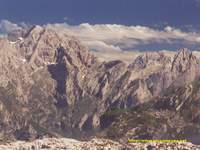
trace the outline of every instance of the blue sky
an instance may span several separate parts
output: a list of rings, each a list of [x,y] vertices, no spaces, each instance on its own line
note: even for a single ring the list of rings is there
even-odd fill
[[[90,23],[91,24],[113,24],[134,25],[155,26],[159,25],[168,24],[175,27],[180,27],[192,25],[195,27],[200,24],[200,19],[198,19],[200,12],[200,0],[0,0],[0,19],[5,19],[16,22],[26,22],[36,24],[40,24],[60,22],[66,21],[70,24]]]
[[[50,28],[54,27],[57,31],[66,33],[77,37],[87,46],[91,49],[105,54],[107,52],[112,53],[137,50],[176,50],[185,47],[194,50],[200,50],[200,0],[0,0],[0,33],[6,33],[16,29],[20,29],[22,25],[20,24],[37,24],[47,26]]]

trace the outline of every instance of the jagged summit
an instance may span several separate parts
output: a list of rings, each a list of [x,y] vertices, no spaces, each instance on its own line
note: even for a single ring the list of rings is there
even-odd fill
[[[192,53],[188,48],[183,48],[179,49],[177,56],[178,55],[183,55],[183,58],[185,56],[186,57]]]
[[[166,64],[170,64],[172,60],[172,56],[165,55],[165,52],[161,51],[157,51],[159,52],[148,52],[142,53],[137,57],[136,58],[132,64],[131,63],[129,67],[134,68],[134,67],[136,68],[143,69],[141,68],[145,69],[147,67],[153,66]]]
[[[62,36],[62,37],[54,31],[50,29],[44,27],[38,26],[34,26],[26,32],[21,38],[20,42],[16,42],[16,46],[20,52],[27,61],[32,67],[34,69],[45,65],[52,64],[56,63],[57,57],[60,50],[60,49],[64,49],[65,56],[66,55],[68,55],[68,59],[69,57],[72,59],[73,63],[77,65],[90,63],[91,60],[92,62],[92,57],[93,57],[86,48],[82,45],[81,45],[79,41],[69,36]]]
[[[182,76],[182,79],[179,79],[184,83],[188,83],[188,81],[194,80],[200,72],[199,68],[198,68],[200,63],[200,59],[194,55],[191,51],[185,48],[184,49],[180,49],[178,53],[174,56],[174,59],[172,63],[171,71],[173,72],[173,76]],[[181,74],[185,74],[184,76]]]
[[[179,52],[175,55],[172,67],[172,71],[176,66],[176,68],[179,72],[183,72],[188,68],[186,67],[190,67],[187,65],[191,65],[191,63],[195,63],[196,59],[196,58],[192,53],[191,51],[186,48],[182,48],[184,49],[180,49]]]
[[[181,48],[183,49],[180,49],[174,57],[175,62],[177,58],[179,61],[189,61],[191,59],[195,59],[195,57],[192,52],[191,50],[190,52],[190,50],[186,48]]]

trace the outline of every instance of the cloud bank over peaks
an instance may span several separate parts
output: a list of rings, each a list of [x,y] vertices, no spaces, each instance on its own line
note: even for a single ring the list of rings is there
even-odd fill
[[[14,23],[7,20],[0,20],[0,36],[5,36],[10,33],[14,31],[21,31],[25,29],[29,29],[32,25],[22,22],[19,24]]]
[[[132,51],[149,50],[176,50],[177,48],[188,47],[194,46],[195,48],[200,46],[200,33],[197,32],[183,31],[177,28],[174,28],[170,26],[167,26],[161,30],[156,29],[145,26],[129,26],[113,24],[99,24],[93,25],[85,23],[78,25],[70,25],[66,23],[57,23],[53,24],[47,24],[43,26],[55,30],[60,34],[73,36],[77,38],[84,44],[90,48],[94,53],[106,59],[113,59],[113,57],[122,58],[122,57],[128,61],[129,57],[132,53]],[[13,30],[21,29],[22,25],[18,25],[14,23],[10,22],[6,20],[2,20],[0,23],[0,33],[7,33]],[[23,26],[26,26],[25,23]]]
[[[100,50],[101,47],[106,47],[112,50],[127,50],[134,49],[139,45],[149,44],[154,43],[152,44],[161,43],[176,44],[177,41],[181,41],[185,44],[200,44],[200,35],[199,33],[191,32],[185,32],[175,28],[168,26],[163,29],[164,30],[159,30],[151,28],[144,26],[128,26],[120,25],[112,24],[114,25],[109,24],[93,25],[91,25],[87,23],[78,25],[79,26],[72,26],[65,23],[61,24],[50,24],[46,25],[47,27],[55,29],[60,32],[64,32],[68,34],[76,37],[93,49]]]
[[[20,30],[23,28],[18,25],[7,20],[1,20],[0,23],[0,34],[6,34],[15,30]]]

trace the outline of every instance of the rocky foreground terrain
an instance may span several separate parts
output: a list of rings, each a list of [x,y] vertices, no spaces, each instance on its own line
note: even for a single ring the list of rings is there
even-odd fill
[[[5,150],[196,150],[200,149],[200,146],[194,145],[190,143],[178,143],[180,144],[174,143],[141,143],[121,144],[117,142],[111,141],[113,140],[99,139],[95,138],[89,141],[85,142],[83,142],[71,139],[64,138],[60,139],[52,138],[48,138],[41,140],[37,140],[33,142],[26,142],[20,141],[13,143],[8,143],[5,145],[0,145],[0,149]]]
[[[133,61],[129,64],[125,63],[121,60],[103,61],[92,55],[89,50],[85,47],[75,38],[56,31],[47,27],[35,26],[28,30],[21,30],[11,33],[6,37],[0,39],[0,139],[2,143],[18,140],[33,140],[46,137],[63,138],[73,138],[81,140],[86,140],[90,139],[94,136],[101,138],[108,138],[125,144],[129,138],[136,139],[187,139],[198,145],[200,130],[200,113],[199,109],[200,105],[200,59],[198,51],[194,53],[186,49],[181,49],[176,53],[164,51],[156,52],[144,52],[133,58]]]

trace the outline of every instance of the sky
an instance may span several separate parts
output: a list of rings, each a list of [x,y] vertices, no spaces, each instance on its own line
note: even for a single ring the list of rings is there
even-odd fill
[[[124,52],[138,50],[175,50],[184,47],[194,50],[200,49],[200,0],[0,0],[0,33],[4,34],[10,31],[23,26],[36,24],[55,28],[60,32],[65,32],[78,38],[87,46],[94,51],[113,52]]]
[[[200,19],[196,19],[200,13],[200,0],[0,0],[0,19],[6,19],[15,22],[26,22],[35,24],[56,23],[66,21],[70,24],[79,24],[83,23],[98,24],[112,24],[135,25],[154,26],[159,25],[168,24],[175,27],[187,26],[191,25],[195,26],[199,26],[200,22]]]

